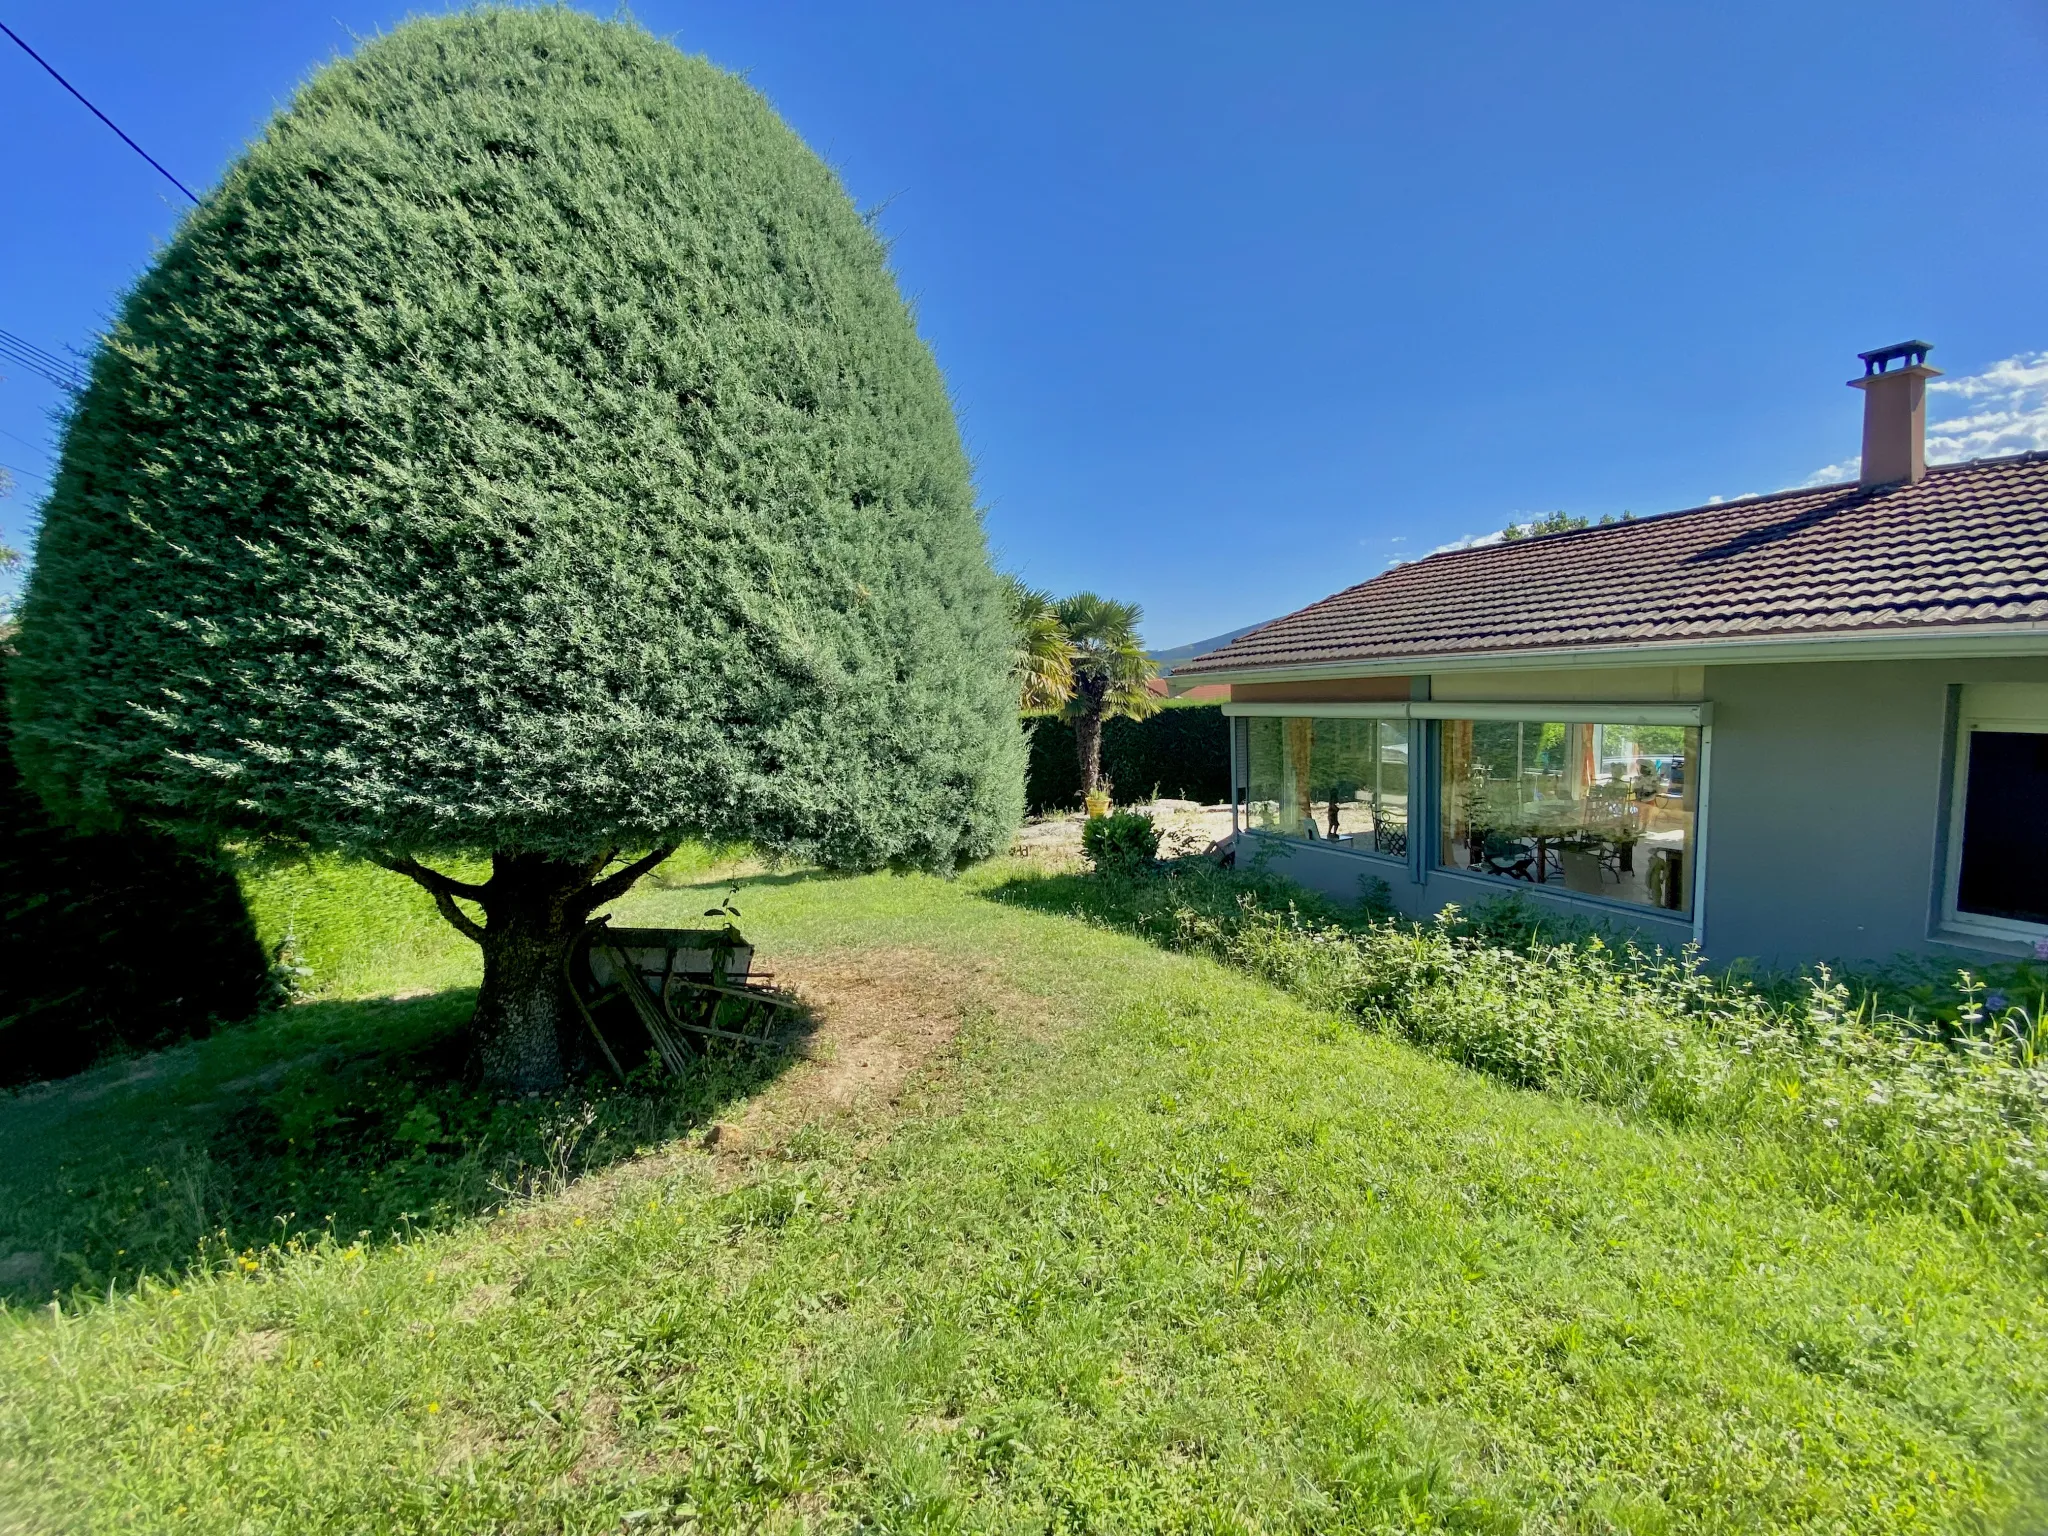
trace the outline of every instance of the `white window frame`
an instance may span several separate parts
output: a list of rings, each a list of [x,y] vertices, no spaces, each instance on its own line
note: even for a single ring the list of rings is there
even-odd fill
[[[1977,730],[2048,735],[2048,684],[2003,683],[1963,685],[1951,750],[1948,830],[1942,901],[1942,928],[1961,934],[2029,943],[2048,936],[2048,925],[1961,911],[1957,906],[1967,810],[1971,734]]]

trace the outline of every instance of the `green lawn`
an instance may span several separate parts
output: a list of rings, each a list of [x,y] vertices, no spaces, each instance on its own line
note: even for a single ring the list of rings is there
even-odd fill
[[[0,1246],[71,1254],[47,1281],[105,1286],[108,1299],[10,1311],[0,1322],[0,1528],[319,1531],[928,1530],[2038,1531],[2048,1519],[2048,1313],[2038,1261],[1955,1220],[1820,1207],[1799,1197],[1771,1147],[1657,1127],[1459,1070],[1218,965],[993,894],[1026,873],[999,863],[960,880],[753,878],[738,898],[770,964],[872,972],[961,1028],[899,1098],[784,1115],[740,1157],[663,1139],[800,1081],[780,1063],[725,1062],[676,1092],[509,1108],[472,1124],[430,1084],[466,997],[313,1002],[150,1060],[0,1103]],[[424,928],[385,981],[394,990],[459,985],[468,959]],[[358,1099],[436,1126],[349,1160]],[[244,1176],[295,1207],[296,1242],[265,1252]],[[633,920],[689,921],[704,890],[636,895]],[[375,977],[340,955],[313,984],[360,996]],[[177,1244],[222,1229],[207,1267],[179,1269]],[[511,1167],[528,1193],[495,1217],[494,1173]],[[281,1133],[305,1104],[315,1155]],[[373,1230],[395,1208],[412,1212],[403,1241]],[[146,1174],[189,1190],[127,1193]]]

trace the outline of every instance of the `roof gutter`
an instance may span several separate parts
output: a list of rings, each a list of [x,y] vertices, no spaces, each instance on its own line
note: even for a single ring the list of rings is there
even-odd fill
[[[1711,723],[1713,706],[1708,701],[1685,704],[1569,701],[1515,700],[1499,701],[1252,702],[1221,704],[1221,713],[1227,717],[1296,717],[1421,720],[1539,721],[1543,722],[1699,726]]]
[[[1789,638],[1781,635],[1755,639],[1663,642],[1380,657],[1307,664],[1207,668],[1198,672],[1177,671],[1168,679],[1169,691],[1177,696],[1200,684],[1309,681],[1326,679],[1440,673],[1629,665],[1758,664],[1793,662],[1965,659],[2048,654],[2048,623],[1944,627],[1870,634],[1830,634]]]

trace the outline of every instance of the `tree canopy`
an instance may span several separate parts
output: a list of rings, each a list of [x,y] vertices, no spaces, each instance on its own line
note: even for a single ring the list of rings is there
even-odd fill
[[[1033,588],[1013,575],[1006,578],[1016,636],[1015,670],[1017,675],[1021,708],[1029,713],[1062,708],[1072,696],[1075,682],[1071,641],[1060,618],[1056,602],[1048,591]]]
[[[1021,782],[1005,597],[991,567],[943,380],[887,269],[884,248],[827,169],[743,82],[628,25],[561,10],[484,10],[405,25],[316,75],[192,215],[122,307],[68,423],[23,610],[16,684],[17,755],[33,784],[72,813],[169,819],[214,832],[370,852],[520,849],[574,857],[688,835],[753,841],[834,865],[943,867],[997,848],[1018,815]]]
[[[833,176],[748,85],[640,30],[565,9],[484,9],[408,23],[316,74],[195,210],[121,307],[68,419],[23,607],[13,685],[17,758],[28,781],[68,818],[341,850],[383,859],[435,888],[452,920],[483,941],[449,894],[516,916],[532,941],[516,992],[546,985],[549,949],[620,882],[597,879],[620,849],[657,849],[685,836],[743,841],[835,867],[951,867],[1001,848],[1021,812],[1022,766],[1007,593],[992,569],[944,380],[888,270],[884,246]],[[457,889],[414,861],[459,850],[493,855],[493,881]],[[554,1069],[533,1056],[521,1082],[544,1083]],[[487,941],[483,1016],[497,1005]]]

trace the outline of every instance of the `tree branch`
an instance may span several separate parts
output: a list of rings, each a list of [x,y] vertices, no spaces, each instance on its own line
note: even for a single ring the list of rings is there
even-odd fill
[[[658,866],[677,850],[679,843],[672,843],[655,850],[591,887],[580,900],[586,911],[623,895],[643,876]]]
[[[459,895],[471,900],[481,901],[483,892],[481,887],[454,880],[411,859],[373,856],[373,863],[414,880],[431,894],[440,913],[459,932],[480,946],[484,944],[484,929],[458,907],[454,898]]]
[[[421,864],[409,857],[373,855],[372,861],[391,871],[411,878],[431,892],[438,894],[444,893],[481,903],[485,897],[485,887],[455,880]]]
[[[470,918],[456,905],[454,897],[445,891],[434,890],[432,893],[437,907],[441,913],[456,929],[481,947],[485,941],[485,929]]]

